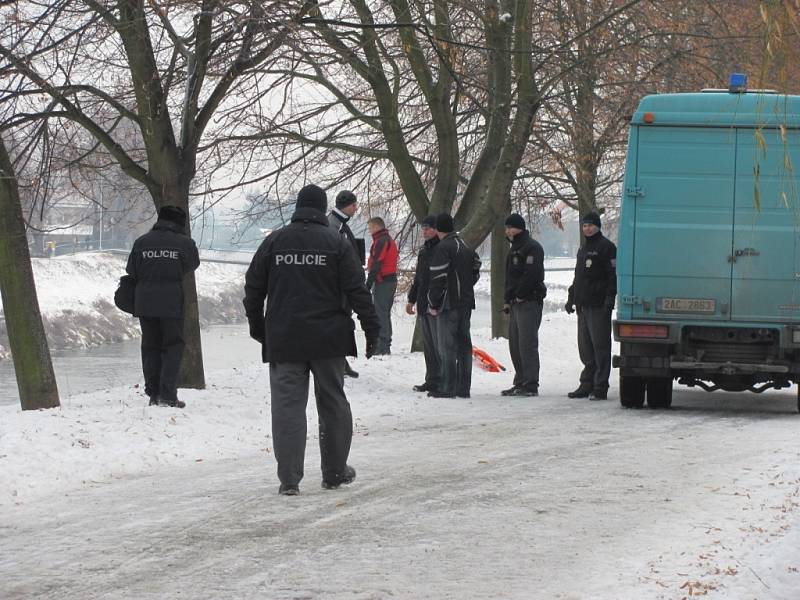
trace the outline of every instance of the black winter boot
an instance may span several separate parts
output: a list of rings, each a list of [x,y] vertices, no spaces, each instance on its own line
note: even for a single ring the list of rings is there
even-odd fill
[[[299,487],[298,485],[289,485],[281,484],[279,488],[279,494],[287,496],[295,496],[300,494]]]
[[[360,377],[359,376],[359,372],[354,371],[347,361],[345,361],[345,366],[344,373],[345,377],[356,378]]]
[[[335,479],[330,480],[322,479],[322,488],[330,490],[339,488],[342,485],[346,485],[352,483],[356,478],[356,472],[354,468],[348,465],[346,465],[342,473]]]
[[[585,398],[589,397],[592,391],[592,386],[588,384],[581,383],[578,388],[573,391],[568,393],[567,396],[570,398]]]

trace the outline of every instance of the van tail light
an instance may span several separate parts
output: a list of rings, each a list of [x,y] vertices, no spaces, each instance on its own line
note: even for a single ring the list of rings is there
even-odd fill
[[[669,334],[669,327],[665,325],[631,324],[619,324],[619,338],[651,338],[666,339]]]

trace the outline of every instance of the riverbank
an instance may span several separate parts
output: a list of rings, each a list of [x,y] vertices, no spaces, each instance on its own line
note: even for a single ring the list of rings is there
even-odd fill
[[[120,276],[124,274],[126,257],[109,253],[84,253],[47,259],[43,258],[32,259],[32,263],[40,308],[50,350],[85,348],[132,339],[139,336],[138,320],[116,308],[113,303],[113,297]],[[245,265],[203,262],[196,273],[198,300],[201,326],[238,322],[245,319],[242,303]],[[2,306],[0,302],[0,360],[10,357],[5,321],[2,317]]]

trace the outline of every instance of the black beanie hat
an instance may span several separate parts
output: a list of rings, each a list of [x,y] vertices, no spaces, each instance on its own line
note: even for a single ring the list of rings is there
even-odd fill
[[[357,202],[357,198],[353,192],[348,190],[343,190],[338,193],[336,197],[335,204],[336,208],[340,209],[348,206],[352,204]]]
[[[599,215],[595,212],[588,212],[581,220],[581,224],[591,224],[601,228],[601,220]]]
[[[327,196],[324,190],[313,184],[309,184],[302,188],[297,195],[296,209],[307,208],[316,210],[324,214],[327,209]]]
[[[526,225],[524,220],[522,216],[516,213],[513,213],[506,218],[505,223],[505,227],[511,227],[516,228],[522,230],[526,230]]]
[[[158,212],[158,219],[168,221],[176,224],[186,228],[186,213],[182,208],[175,206],[162,206]]]
[[[436,216],[436,229],[440,232],[445,233],[449,233],[454,231],[454,224],[453,217],[447,213],[442,212]]]
[[[435,229],[437,228],[437,217],[434,215],[428,215],[421,220],[420,226]]]

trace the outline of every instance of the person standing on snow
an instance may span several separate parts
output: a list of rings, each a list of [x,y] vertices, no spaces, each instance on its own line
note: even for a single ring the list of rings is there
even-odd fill
[[[406,313],[410,315],[415,314],[414,308],[416,304],[416,312],[419,325],[422,334],[424,358],[426,367],[425,379],[424,383],[413,386],[413,390],[419,392],[438,391],[440,376],[440,364],[436,342],[436,319],[428,313],[427,297],[430,278],[430,262],[436,246],[439,242],[436,227],[436,216],[430,215],[422,219],[421,228],[424,243],[418,252],[416,269],[413,282],[408,293],[408,301],[406,305]]]
[[[383,220],[379,217],[374,217],[368,220],[368,227],[373,239],[368,262],[367,288],[372,290],[374,304],[380,321],[380,331],[376,355],[387,355],[391,353],[392,330],[391,311],[397,286],[397,276],[398,248],[395,241],[389,233]]]
[[[273,444],[281,495],[297,495],[303,475],[307,428],[306,410],[310,372],[314,375],[314,386],[319,422],[319,438],[323,489],[334,489],[355,479],[356,471],[347,464],[352,438],[352,413],[343,388],[344,357],[357,355],[350,308],[356,312],[366,336],[366,356],[370,359],[375,349],[379,328],[379,322],[364,282],[363,272],[351,247],[329,224],[326,217],[327,195],[317,185],[307,185],[298,192],[296,208],[289,224],[272,233],[261,243],[246,273],[244,304],[252,338],[261,343],[263,362],[269,362]]]
[[[593,211],[582,217],[581,224],[585,242],[578,251],[573,284],[569,288],[569,294],[565,309],[568,314],[578,311],[578,344],[580,359],[584,366],[577,389],[567,394],[571,398],[588,398],[592,400],[607,400],[611,364],[611,339],[612,327],[611,320],[617,288],[616,283],[616,246],[601,234],[601,217]]]
[[[356,239],[349,226],[348,222],[358,209],[357,199],[353,192],[346,190],[342,190],[337,195],[335,202],[335,207],[331,212],[328,217],[330,227],[336,230],[347,242],[353,249],[360,265],[363,267],[364,259],[364,243],[363,239]],[[355,378],[359,376],[358,372],[354,371],[345,358],[345,376]]]
[[[437,236],[440,240],[433,253],[430,264],[430,280],[428,294],[428,312],[436,318],[437,345],[440,363],[440,384],[438,390],[427,392],[430,397],[470,397],[472,364],[472,345],[470,333],[471,312],[475,308],[474,287],[480,275],[480,260],[475,252],[467,246],[454,230],[453,217],[446,213],[440,213],[436,219]]]
[[[522,215],[512,213],[505,221],[506,236],[512,244],[507,258],[504,303],[504,312],[510,316],[509,329],[509,347],[515,373],[512,387],[501,392],[505,396],[538,396],[540,363],[538,332],[542,319],[543,301],[546,294],[546,287],[544,283],[544,252],[542,246],[529,235]]]
[[[127,261],[126,272],[136,280],[135,292],[134,316],[139,317],[142,334],[141,346],[142,366],[145,383],[145,393],[150,397],[149,404],[184,408],[186,404],[177,398],[177,381],[184,348],[184,303],[183,282],[184,276],[197,269],[200,263],[198,250],[194,241],[186,234],[187,216],[183,209],[173,206],[164,206],[158,212],[158,219],[151,231],[136,239]]]

